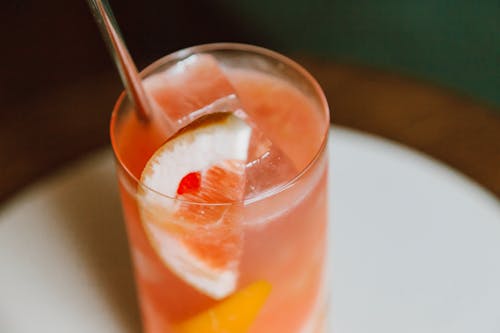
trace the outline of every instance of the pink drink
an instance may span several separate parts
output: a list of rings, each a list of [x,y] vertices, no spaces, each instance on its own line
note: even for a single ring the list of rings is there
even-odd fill
[[[138,121],[127,102],[121,97],[114,111],[111,126],[113,147],[119,163],[118,171],[124,212],[134,265],[144,328],[146,333],[169,332],[228,332],[227,328],[219,329],[205,319],[206,315],[215,316],[222,326],[234,319],[234,323],[227,324],[231,332],[282,333],[323,332],[326,297],[324,286],[327,216],[327,158],[325,149],[329,124],[327,104],[320,88],[310,75],[290,60],[273,52],[251,46],[232,44],[213,44],[189,49],[189,54],[202,52],[212,54],[217,60],[251,122],[267,137],[283,156],[271,161],[263,159],[259,165],[249,164],[246,198],[241,202],[221,204],[232,219],[231,230],[211,232],[205,227],[192,233],[207,233],[207,238],[217,238],[215,242],[208,240],[197,254],[200,260],[212,260],[217,252],[214,244],[231,246],[238,261],[236,287],[224,297],[215,297],[199,288],[165,264],[144,228],[144,215],[138,202],[138,192],[150,191],[138,182],[147,162],[166,140],[160,129]],[[177,96],[152,78],[147,85],[158,103],[167,110],[180,110],[172,107]],[[147,76],[163,71],[185,57],[186,53],[179,52],[160,60],[145,70]],[[271,288],[269,293],[262,291],[260,281]],[[244,291],[247,286],[253,286],[252,293]],[[220,89],[218,83],[206,89]],[[204,79],[198,77],[198,87]]]

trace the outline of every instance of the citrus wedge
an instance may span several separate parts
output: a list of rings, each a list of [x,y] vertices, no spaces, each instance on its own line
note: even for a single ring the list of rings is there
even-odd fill
[[[257,281],[227,298],[220,303],[209,309],[179,324],[174,331],[178,333],[244,333],[248,331],[266,300],[271,290],[271,285],[265,281]]]
[[[242,247],[241,224],[233,213],[234,205],[226,204],[242,200],[245,188],[245,166],[252,129],[242,120],[230,113],[223,113],[201,118],[179,133],[160,147],[147,163],[140,180],[146,186],[139,188],[138,200],[142,222],[147,235],[153,247],[160,258],[172,272],[201,292],[215,299],[221,299],[234,291],[238,277],[238,268]]]

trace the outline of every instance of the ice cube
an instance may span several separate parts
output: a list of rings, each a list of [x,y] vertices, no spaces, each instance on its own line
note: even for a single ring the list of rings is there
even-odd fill
[[[252,134],[246,168],[246,181],[245,198],[249,199],[271,189],[284,184],[293,179],[297,172],[296,168],[292,161],[283,153],[281,149],[274,144],[258,129],[254,128]]]
[[[208,54],[195,54],[177,63],[166,70],[153,75],[145,79],[144,83],[158,105],[169,118],[177,121],[178,125],[182,127],[197,117],[212,112],[233,112],[240,108],[240,104],[236,96],[236,92],[213,56]]]
[[[214,56],[207,54],[194,54],[161,72],[148,77],[145,81],[145,85],[163,111],[172,119],[176,120],[180,129],[201,116],[215,112],[232,112],[237,116],[246,121],[253,129],[246,169],[246,198],[254,197],[260,193],[287,182],[296,174],[296,168],[290,159],[260,130],[258,126],[248,115],[242,107],[235,90]]]

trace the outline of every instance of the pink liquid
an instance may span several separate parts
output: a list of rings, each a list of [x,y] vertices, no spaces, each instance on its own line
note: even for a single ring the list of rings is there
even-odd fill
[[[250,329],[250,333],[296,333],[321,332],[321,313],[324,309],[323,281],[326,241],[327,205],[326,199],[327,161],[326,154],[322,153],[294,184],[281,192],[239,208],[242,223],[243,247],[239,270],[238,290],[258,280],[268,281],[272,286],[271,293]],[[248,70],[227,69],[226,73],[248,115],[259,128],[290,160],[295,170],[304,170],[322,145],[326,125],[322,113],[310,98],[285,81],[260,72]],[[145,233],[140,218],[135,195],[138,183],[126,172],[120,168],[120,185],[125,217],[134,265],[144,327],[147,333],[172,332],[175,325],[212,306],[219,302],[201,293],[171,272],[157,255]],[[115,117],[111,126],[114,148],[121,162],[135,178],[139,179],[146,162],[163,142],[161,133],[153,127],[139,123],[134,114],[130,112],[118,122]],[[159,87],[153,94],[160,104],[168,103],[168,99]],[[263,179],[255,181],[269,182],[265,174],[259,174]]]

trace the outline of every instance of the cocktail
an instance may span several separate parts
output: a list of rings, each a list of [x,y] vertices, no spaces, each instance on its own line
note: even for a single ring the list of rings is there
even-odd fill
[[[208,44],[180,51],[158,60],[142,72],[144,87],[156,108],[186,127],[175,134],[167,133],[159,121],[142,121],[125,95],[121,96],[114,109],[110,126],[112,143],[116,158],[120,190],[137,286],[144,329],[146,333],[275,332],[286,333],[323,332],[327,298],[325,274],[327,211],[327,160],[326,147],[329,124],[328,106],[319,85],[302,67],[284,56],[262,48],[240,44]],[[221,110],[221,104],[225,112],[206,118],[214,109]]]

